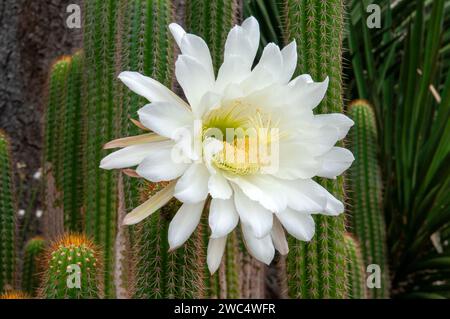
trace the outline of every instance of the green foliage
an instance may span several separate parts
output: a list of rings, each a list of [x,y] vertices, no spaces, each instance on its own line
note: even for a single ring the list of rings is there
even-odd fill
[[[320,1],[288,0],[285,5],[283,14],[284,18],[285,41],[297,40],[298,66],[296,74],[310,74],[315,81],[323,81],[328,75],[330,79],[327,94],[317,109],[318,113],[342,112],[343,108],[342,95],[342,67],[341,63],[344,7],[341,0]],[[335,217],[321,216],[315,216],[316,232],[314,239],[307,243],[297,241],[293,238],[289,239],[290,252],[287,259],[289,294],[291,298],[346,298],[346,283],[345,244],[344,240],[345,228],[344,216]],[[340,200],[344,199],[343,180],[341,176],[335,180],[322,180],[321,184]]]
[[[41,258],[45,250],[46,242],[42,237],[36,237],[29,240],[25,246],[24,251],[23,261],[22,278],[22,290],[30,296],[36,297],[40,286],[41,264]]]
[[[389,296],[390,280],[388,269],[385,224],[383,214],[381,172],[378,164],[377,151],[378,142],[377,137],[377,131],[374,113],[367,101],[361,100],[354,100],[350,106],[350,117],[354,120],[355,124],[350,133],[350,148],[356,159],[350,169],[349,186],[349,205],[351,208],[351,218],[352,230],[361,243],[361,249],[365,264],[378,264],[381,268],[381,289],[371,289],[370,294],[372,298],[386,298]]]
[[[15,216],[17,209],[17,207],[14,189],[12,164],[9,141],[6,135],[0,130],[0,292],[14,287],[15,271],[15,260],[16,256],[15,245]]]
[[[347,268],[348,296],[349,298],[354,299],[367,299],[367,294],[365,276],[365,269],[360,248],[356,240],[351,236],[347,234],[345,237],[345,244],[347,263],[346,262]]]
[[[45,262],[45,271],[39,295],[41,298],[54,299],[96,299],[102,297],[101,285],[102,283],[100,279],[102,272],[97,248],[87,238],[82,235],[64,235],[64,237],[54,242],[48,251]],[[78,288],[76,278],[78,274],[80,280]],[[73,284],[70,287],[69,283]]]
[[[386,219],[389,251],[393,281],[393,295],[401,297],[430,297],[443,296],[450,291],[448,271],[443,271],[442,263],[436,263],[436,258],[446,260],[446,255],[437,253],[430,240],[430,236],[438,233],[450,222],[449,169],[450,148],[448,141],[450,137],[450,81],[448,50],[450,43],[450,5],[443,0],[429,1],[395,1],[379,1],[382,9],[382,30],[369,30],[366,24],[365,1],[352,1],[348,40],[352,65],[349,77],[356,79],[350,82],[348,94],[352,97],[366,98],[373,103],[378,131],[385,197],[384,208]]]

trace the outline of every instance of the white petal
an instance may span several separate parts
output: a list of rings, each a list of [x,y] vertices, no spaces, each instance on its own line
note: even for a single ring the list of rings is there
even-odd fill
[[[260,90],[273,84],[278,82],[281,77],[282,72],[283,68],[283,61],[281,53],[279,47],[273,43],[269,43],[264,49],[261,58],[259,62],[252,71],[250,76],[242,83],[242,87],[246,93],[250,93],[255,91]]]
[[[176,161],[172,152],[176,151],[172,144],[154,151],[147,155],[144,159],[139,165],[136,170],[137,174],[148,180],[155,182],[166,181],[171,180],[177,178],[182,175],[189,166],[189,164],[184,162]]]
[[[257,20],[252,17],[248,17],[242,24],[242,26],[236,26],[232,28],[227,37],[224,53],[224,62],[219,72],[218,81],[222,90],[228,83],[238,83],[249,74],[259,46],[259,26]],[[231,73],[230,70],[234,70]]]
[[[213,92],[207,92],[202,98],[200,102],[199,106],[196,111],[197,111],[196,115],[195,113],[196,119],[201,119],[203,115],[209,111],[209,110],[220,107],[221,100],[222,96]]]
[[[258,238],[253,234],[252,230],[243,224],[242,225],[242,229],[243,235],[247,249],[252,256],[258,260],[268,265],[270,264],[274,257],[275,251],[273,243],[270,235],[266,235],[266,236],[262,238]]]
[[[247,226],[251,230],[255,237],[260,238],[267,236],[270,232],[272,227],[273,219],[273,213],[263,207],[257,202],[250,199],[240,190],[236,186],[234,194],[235,205],[240,217],[241,222]]]
[[[174,104],[178,104],[187,108],[188,108],[185,102],[166,87],[164,85],[153,79],[140,74],[141,73],[135,72],[126,71],[119,74],[118,78],[131,90],[136,93],[144,97],[152,102],[165,102]]]
[[[279,148],[279,158],[278,169],[271,174],[282,179],[287,179],[292,180],[300,178],[310,178],[316,175],[321,166],[321,163],[305,145],[293,143],[280,143]]]
[[[110,154],[101,160],[100,164],[100,168],[105,169],[117,169],[130,167],[135,166],[141,163],[147,156],[153,152],[166,148],[173,143],[170,141],[163,141],[161,142],[149,143],[130,146],[124,148],[120,150],[114,152]]]
[[[283,210],[286,208],[287,203],[286,198],[279,186],[279,180],[276,179],[268,175],[263,175],[235,176],[226,175],[228,179],[237,185],[248,198],[259,203],[261,205],[268,210],[273,212]]]
[[[181,41],[183,37],[186,33],[184,29],[179,25],[175,23],[171,23],[169,26],[169,30],[170,30],[176,42],[179,47],[181,46]]]
[[[294,210],[305,213],[319,213],[324,212],[326,207],[327,201],[326,193],[324,192],[324,188],[314,181],[310,179],[300,179],[293,181],[285,181],[283,190],[288,198],[288,206]]]
[[[145,202],[126,215],[123,221],[123,224],[128,225],[132,225],[138,223],[155,212],[169,202],[173,195],[175,186],[175,182],[171,182],[162,190],[157,193],[151,197]]]
[[[278,218],[283,225],[287,232],[296,238],[303,241],[310,241],[314,235],[315,227],[314,220],[311,215],[298,212],[288,208],[284,211],[277,214]]]
[[[116,139],[109,142],[105,144],[103,148],[105,149],[118,148],[123,148],[129,146],[137,145],[155,142],[159,142],[167,140],[167,138],[153,133],[149,133],[145,134]]]
[[[201,38],[196,35],[187,33],[179,25],[172,23],[169,28],[173,35],[183,55],[189,56],[194,59],[203,66],[204,69],[209,73],[209,77],[214,78],[214,73],[212,61],[209,49],[205,41]]]
[[[332,126],[338,129],[338,139],[340,140],[344,138],[347,134],[349,130],[354,124],[353,120],[343,114],[336,113],[333,113],[329,114],[324,114],[316,115],[315,117],[315,121],[321,123],[322,126]]]
[[[328,77],[322,82],[310,82],[310,75],[302,75],[304,76],[298,77],[289,83],[291,87],[291,93],[289,96],[290,103],[294,104],[298,107],[313,109],[318,106],[323,99],[326,93],[328,87],[329,81]]]
[[[286,237],[284,230],[281,224],[278,219],[278,218],[275,217],[273,223],[273,227],[271,233],[272,240],[274,245],[275,249],[279,251],[281,255],[287,255],[289,251],[288,243]]]
[[[224,178],[222,174],[218,172],[214,173],[216,174],[211,174],[211,175],[208,182],[208,188],[212,198],[223,199],[229,199],[232,195],[232,191],[231,186],[230,186],[228,181]]]
[[[236,210],[233,199],[221,200],[223,199],[212,199],[209,214],[209,223],[211,230],[211,238],[217,238],[222,237],[228,235],[237,225],[239,220],[239,216]]]
[[[344,148],[338,147],[333,147],[329,152],[322,156],[322,166],[321,170],[317,174],[317,176],[328,178],[335,178],[340,175],[351,166],[352,162],[354,161],[354,157],[352,153],[348,150]]]
[[[297,48],[295,40],[289,44],[282,49],[281,54],[283,58],[283,67],[282,74],[280,80],[281,83],[284,84],[288,83],[295,71],[297,63]]]
[[[204,67],[201,63],[189,56],[184,55],[180,55],[176,61],[175,70],[176,77],[186,96],[195,114],[199,113],[198,107],[204,94],[212,89],[214,84],[214,78]]]
[[[227,236],[223,236],[225,237],[215,238],[210,238],[209,241],[207,251],[207,262],[208,268],[211,274],[211,275],[215,273],[219,267],[223,256],[226,245]]]
[[[138,110],[138,113],[140,122],[148,128],[160,135],[173,139],[177,132],[187,126],[192,124],[193,119],[192,114],[188,109],[177,104],[172,104],[164,102],[155,102],[145,106]]]
[[[186,170],[182,176],[178,181],[175,188],[175,192],[174,196],[182,202],[187,203],[195,203],[203,201],[207,198],[208,192],[208,185],[209,173],[204,164],[200,163],[194,163]]]
[[[184,243],[190,236],[196,228],[200,220],[205,202],[204,201],[199,203],[194,204],[190,204],[184,203],[180,208],[170,223],[168,233],[168,238],[171,251],[172,250],[177,248],[184,244]]]
[[[251,47],[254,52],[252,60],[253,60],[255,56],[259,46],[260,38],[260,33],[258,21],[253,17],[251,16],[244,20],[244,21],[241,26],[245,33],[246,37],[250,43]]]

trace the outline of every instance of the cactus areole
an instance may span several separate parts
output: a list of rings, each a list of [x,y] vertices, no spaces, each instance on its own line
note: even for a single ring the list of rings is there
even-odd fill
[[[281,50],[273,43],[266,46],[258,63],[252,68],[259,44],[259,26],[257,20],[250,16],[241,26],[232,27],[225,44],[224,59],[216,78],[209,49],[201,37],[186,33],[178,24],[171,24],[170,29],[181,51],[175,66],[176,77],[186,96],[186,102],[155,80],[134,72],[122,72],[118,77],[128,88],[152,102],[138,110],[140,127],[148,129],[151,133],[115,140],[106,144],[106,148],[123,148],[107,156],[100,162],[100,167],[106,169],[120,169],[138,166],[134,174],[153,182],[168,182],[166,187],[128,214],[124,220],[124,224],[134,224],[149,216],[175,197],[183,204],[169,225],[168,238],[171,250],[181,246],[193,233],[199,222],[208,196],[212,198],[209,211],[209,223],[211,230],[207,260],[211,274],[218,269],[225,247],[227,236],[240,221],[247,249],[257,259],[267,264],[273,260],[275,248],[283,254],[289,252],[284,229],[298,240],[309,241],[314,235],[315,225],[311,214],[339,215],[344,209],[343,204],[311,178],[316,177],[335,178],[346,170],[354,159],[352,153],[334,144],[345,137],[354,122],[342,114],[314,115],[313,110],[325,96],[328,85],[328,77],[322,82],[314,82],[308,74],[301,75],[291,80],[297,65],[296,43],[292,42]]]

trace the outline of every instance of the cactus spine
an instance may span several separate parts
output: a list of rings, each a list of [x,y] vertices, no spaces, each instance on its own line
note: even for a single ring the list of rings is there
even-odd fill
[[[99,280],[101,272],[98,252],[93,243],[88,240],[84,235],[65,235],[61,238],[53,243],[47,253],[45,266],[46,268],[43,278],[42,286],[39,294],[41,298],[54,299],[96,299],[102,297],[102,292],[101,288],[102,282]]]
[[[37,295],[38,289],[40,286],[40,279],[39,275],[41,272],[41,265],[40,260],[45,250],[45,240],[41,237],[36,237],[29,240],[26,245],[25,248],[23,260],[22,279],[22,290],[29,295],[34,297]]]
[[[346,233],[345,239],[345,243],[347,262],[347,271],[348,293],[348,297],[352,299],[366,299],[367,295],[365,277],[365,270],[360,249],[358,244],[356,240],[350,235]]]
[[[3,299],[14,299],[12,300],[19,299],[32,299],[32,297],[21,291],[10,291],[0,294],[0,300]]]
[[[115,54],[117,30],[118,2],[114,0],[92,0],[85,2],[84,33],[84,47],[85,51],[83,101],[86,107],[86,148],[84,162],[84,173],[85,194],[84,198],[85,224],[85,230],[87,235],[94,239],[95,243],[104,248],[104,288],[106,297],[114,297],[113,271],[114,267],[114,244],[117,228],[118,194],[118,172],[99,169],[100,160],[108,153],[101,147],[107,142],[119,136],[120,117],[121,113],[115,102],[115,95],[117,82],[115,74]]]
[[[9,142],[5,134],[0,130],[0,291],[14,288],[15,268],[15,214],[17,210],[16,200],[14,196],[14,190],[12,164]]]
[[[342,94],[342,64],[341,66],[344,5],[342,0],[286,0],[284,8],[285,24],[284,28],[286,41],[296,40],[299,62],[296,74],[309,73],[315,81],[322,81],[329,75],[330,81],[326,96],[317,109],[318,113],[342,112],[343,107]],[[316,225],[316,233],[313,240],[309,243],[299,242],[293,238],[289,240],[290,252],[287,259],[287,266],[289,289],[289,296],[293,298],[346,298],[346,288],[345,243],[344,241],[345,223],[344,216],[330,217],[318,215],[315,219]],[[344,200],[343,178],[338,176],[337,180],[321,180],[321,184],[340,200]]]
[[[389,276],[387,262],[387,257],[385,227],[382,206],[382,196],[381,175],[377,159],[377,134],[374,113],[369,103],[363,100],[356,100],[351,103],[350,108],[350,116],[354,120],[355,125],[351,132],[351,149],[355,157],[355,161],[350,170],[350,175],[349,184],[351,192],[349,197],[351,210],[351,222],[353,231],[361,243],[361,248],[365,264],[376,264],[381,267],[382,285],[381,289],[371,289],[369,293],[372,298],[389,298]]]

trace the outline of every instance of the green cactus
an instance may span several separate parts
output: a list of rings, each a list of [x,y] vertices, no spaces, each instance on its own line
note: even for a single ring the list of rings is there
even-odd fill
[[[83,78],[84,83],[82,97],[86,109],[85,138],[85,155],[83,159],[84,173],[83,171],[84,191],[85,231],[103,250],[105,277],[104,288],[106,297],[114,297],[115,291],[113,276],[115,254],[114,253],[114,242],[116,237],[117,227],[118,195],[118,172],[99,169],[99,162],[109,153],[101,148],[105,143],[118,137],[120,132],[121,113],[116,103],[116,92],[118,82],[116,78],[116,63],[115,54],[118,22],[118,2],[114,0],[91,0],[85,2],[84,15],[84,48],[85,56]]]
[[[186,22],[187,30],[203,38],[206,42],[211,52],[214,68],[217,72],[223,60],[224,45],[229,31],[238,21],[239,17],[239,0],[188,0],[186,3]]]
[[[29,240],[26,245],[24,250],[22,276],[22,290],[31,296],[37,296],[38,289],[40,286],[40,282],[41,264],[40,260],[45,250],[46,243],[43,237],[36,237]]]
[[[17,210],[17,207],[14,190],[12,164],[9,141],[4,133],[0,130],[0,292],[4,290],[13,289],[15,282],[15,259],[16,255],[15,250],[15,214]]]
[[[103,297],[101,287],[102,283],[101,276],[102,272],[97,248],[83,235],[72,235],[65,235],[60,239],[53,243],[47,253],[45,265],[45,269],[39,294],[39,298],[56,299],[95,299]]]
[[[70,71],[71,57],[67,56],[62,56],[54,62],[51,68],[48,83],[47,103],[45,113],[43,158],[45,193],[44,201],[45,203],[45,210],[43,227],[45,236],[53,239],[60,235],[63,231],[64,226],[62,184],[63,179],[64,153],[64,112],[67,99],[67,79]]]
[[[202,222],[188,241],[181,247],[173,251],[169,251],[168,238],[168,230],[170,222],[180,206],[179,202],[174,199],[164,207],[137,225],[135,233],[136,241],[134,248],[135,262],[135,281],[133,287],[133,298],[143,299],[164,298],[200,298],[209,296],[212,292],[210,291],[209,278],[205,276],[206,258],[205,254],[206,248],[202,228],[206,225]],[[152,196],[164,187],[166,183],[149,184],[148,196]]]
[[[81,167],[83,154],[82,131],[82,126],[84,113],[81,102],[81,94],[82,80],[81,76],[83,57],[81,50],[72,56],[67,80],[65,102],[62,107],[63,117],[63,133],[62,156],[63,160],[62,171],[62,179],[64,218],[65,230],[71,232],[81,232],[82,218],[81,209],[83,196]]]
[[[347,271],[348,293],[348,297],[352,299],[367,299],[367,294],[365,278],[365,270],[359,245],[355,239],[350,235],[346,234],[345,238],[347,263]]]
[[[385,226],[382,207],[382,189],[381,174],[377,158],[377,133],[374,113],[369,103],[363,100],[356,100],[351,103],[350,108],[350,116],[355,121],[355,126],[352,130],[350,136],[351,144],[350,142],[351,149],[355,157],[355,161],[350,170],[349,184],[350,188],[349,200],[351,209],[351,218],[352,229],[355,235],[360,239],[363,258],[366,265],[373,264],[378,264],[381,268],[381,280],[382,286],[379,290],[378,288],[370,289],[369,294],[372,298],[389,298],[389,273],[387,263],[387,256]]]
[[[284,28],[286,41],[297,40],[298,63],[296,74],[310,74],[315,81],[323,81],[328,75],[330,79],[327,94],[317,109],[318,113],[342,112],[343,108],[342,91],[342,46],[344,5],[342,0],[286,0],[284,8],[285,23]],[[344,241],[345,225],[344,216],[332,217],[315,215],[316,231],[314,239],[308,243],[300,242],[292,238],[289,239],[290,251],[287,260],[287,266],[289,289],[289,296],[293,298],[346,298],[346,288],[345,243]],[[321,184],[340,200],[344,199],[343,177],[339,177],[335,180],[321,180]]]

